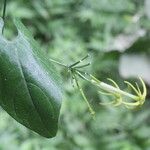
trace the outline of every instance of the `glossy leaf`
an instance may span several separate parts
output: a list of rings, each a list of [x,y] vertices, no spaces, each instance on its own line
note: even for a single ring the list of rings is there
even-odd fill
[[[19,20],[15,19],[14,23],[18,31],[18,35],[13,41],[8,41],[2,34],[3,21],[0,18],[0,103],[3,109],[15,119],[20,123],[32,130],[45,137],[52,137],[56,135],[58,128],[58,121],[60,110],[62,98],[60,77],[53,66],[40,50],[39,46],[32,37],[29,32]]]

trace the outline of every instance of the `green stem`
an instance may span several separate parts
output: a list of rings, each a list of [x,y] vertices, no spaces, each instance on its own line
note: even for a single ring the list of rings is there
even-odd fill
[[[94,116],[95,114],[95,112],[90,105],[84,93],[82,88],[79,83],[75,75],[76,74],[73,75],[77,86],[80,92],[88,107],[91,114],[92,115]],[[94,117],[93,116],[93,118],[94,118]]]
[[[2,29],[2,35],[4,33],[5,23],[6,12],[7,0],[4,0],[3,15],[2,16],[4,23],[4,25]]]
[[[52,63],[53,62],[57,64],[66,68],[68,68],[68,66],[55,60],[51,58],[49,59]]]
[[[87,55],[80,60],[76,62],[69,66],[69,68],[71,68],[82,62],[84,60],[88,58],[89,56],[89,54]]]
[[[86,64],[74,67],[75,68],[77,69],[86,67],[92,64],[90,63],[88,63]]]

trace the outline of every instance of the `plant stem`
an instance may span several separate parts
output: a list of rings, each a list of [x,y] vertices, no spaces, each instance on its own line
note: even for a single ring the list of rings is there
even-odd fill
[[[5,22],[6,12],[7,0],[4,0],[3,15],[2,16],[4,23],[4,25],[2,29],[2,35],[4,32]]]
[[[95,112],[90,105],[84,93],[82,88],[79,83],[75,75],[73,75],[77,86],[81,94],[87,105],[90,112],[93,117],[94,120],[94,118]]]
[[[57,64],[66,68],[68,68],[68,66],[55,60],[51,58],[49,60]]]
[[[88,58],[89,56],[89,54],[88,54],[80,60],[76,62],[69,66],[69,68],[71,68],[82,62],[84,60]]]

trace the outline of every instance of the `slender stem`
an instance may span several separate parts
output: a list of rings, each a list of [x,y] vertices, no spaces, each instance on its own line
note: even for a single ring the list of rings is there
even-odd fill
[[[82,62],[84,60],[88,58],[89,56],[89,54],[87,55],[80,60],[76,62],[69,66],[71,68]]]
[[[95,112],[90,105],[84,93],[82,88],[79,83],[75,75],[76,74],[73,75],[77,86],[80,92],[88,107],[91,114],[92,116],[93,114],[93,120],[94,118]]]
[[[86,64],[74,67],[75,68],[83,68],[88,66],[92,64],[90,63],[88,63]]]
[[[68,68],[68,66],[55,60],[51,58],[49,60],[57,64],[66,68]]]
[[[6,12],[7,0],[4,0],[3,15],[2,16],[4,23],[4,25],[2,29],[2,35],[4,32],[5,22]]]

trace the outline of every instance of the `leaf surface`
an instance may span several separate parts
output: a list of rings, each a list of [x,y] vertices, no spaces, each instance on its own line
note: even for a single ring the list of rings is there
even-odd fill
[[[3,109],[7,111],[10,115],[20,123],[32,130],[45,137],[52,137],[56,135],[58,128],[58,121],[62,99],[61,80],[57,72],[54,67],[49,61],[46,57],[41,51],[39,46],[33,38],[29,31],[25,27],[18,19],[14,19],[14,23],[18,31],[18,35],[13,41],[8,41],[2,34],[3,21],[0,18],[0,103]]]

